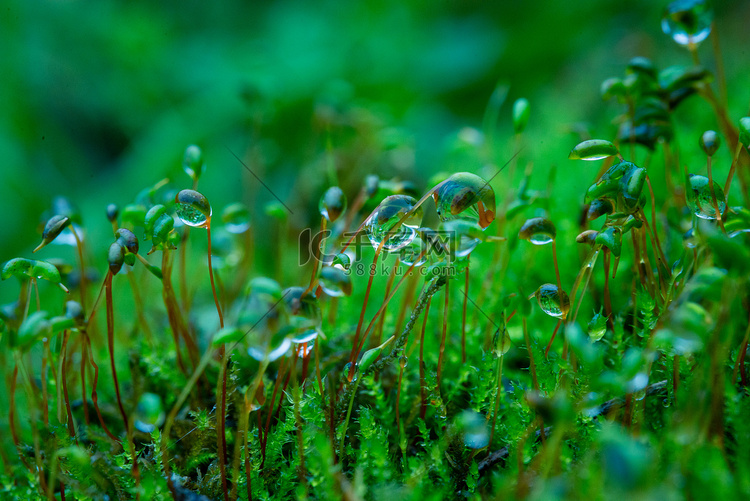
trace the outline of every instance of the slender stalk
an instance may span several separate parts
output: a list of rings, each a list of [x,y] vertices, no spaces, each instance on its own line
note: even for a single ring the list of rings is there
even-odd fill
[[[497,388],[494,407],[493,418],[488,446],[492,447],[491,446],[494,436],[498,416],[499,408],[499,402],[501,398],[502,392],[502,377],[504,356],[502,354],[499,358],[497,365],[497,373],[496,388]]]
[[[220,370],[217,385],[217,391],[216,395],[217,401],[217,424],[216,428],[217,432],[217,443],[219,466],[223,494],[225,501],[228,501],[229,497],[227,484],[226,465],[226,456],[227,452],[225,427],[226,423],[226,382],[227,378],[226,373],[228,356],[224,344],[219,348]]]
[[[709,184],[713,207],[714,208],[717,221],[723,233],[726,234],[726,230],[723,222],[722,213],[720,212],[714,186],[712,174],[712,157],[708,155],[707,160],[707,172]]]
[[[162,250],[162,269],[163,277],[162,281],[163,285],[162,292],[163,301],[164,301],[171,332],[174,339],[177,364],[181,372],[187,376],[187,371],[182,358],[179,339],[182,332],[185,339],[187,337],[182,328],[181,316],[174,295],[171,283],[169,260],[169,250]]]
[[[462,364],[466,362],[466,319],[468,298],[469,286],[469,264],[470,254],[467,257],[467,266],[465,272],[464,297],[462,311],[461,346],[461,358]]]
[[[209,219],[206,226],[207,233],[208,249],[208,266],[211,285],[214,299],[220,323],[220,328],[224,329],[224,321],[223,316],[215,286],[212,264],[211,239],[210,226],[210,219]]]
[[[523,332],[529,356],[530,362],[529,369],[531,373],[533,385],[535,390],[539,392],[539,385],[536,372],[536,367],[530,341],[527,325],[526,317],[523,317],[522,323],[523,327]]]
[[[304,498],[308,498],[308,488],[305,464],[304,445],[302,430],[303,425],[300,413],[300,406],[301,392],[296,373],[296,367],[292,367],[292,373],[293,385],[292,389],[293,401],[293,412],[295,420],[296,435],[297,441],[297,450],[300,462],[298,470],[298,480],[304,489]]]
[[[76,436],[75,425],[74,423],[68,394],[67,381],[65,370],[67,354],[67,345],[70,331],[66,330],[63,333],[63,339],[60,356],[60,367],[58,372],[62,381],[62,385],[66,411],[67,413],[67,424],[70,437],[74,437],[77,444],[78,442]],[[58,420],[62,422],[61,416],[58,416]]]
[[[727,199],[729,198],[729,192],[738,161],[743,146],[739,141],[735,148],[735,152],[733,158],[728,175],[724,188],[724,192]]]
[[[374,277],[377,265],[378,258],[386,239],[383,239],[375,252],[372,266],[370,270],[369,277],[362,308],[359,319],[349,360],[351,366],[347,378],[351,381],[354,375],[355,367],[354,363],[359,353],[358,346],[359,348],[360,335],[363,323],[367,305]]]
[[[361,377],[356,379],[351,394],[348,405],[346,416],[343,423],[342,429],[339,440],[340,444],[340,450],[339,455],[342,461],[342,464],[345,463],[346,454],[345,453],[345,444],[346,436],[348,425],[351,415],[354,400],[359,383],[361,381]]]
[[[424,420],[426,413],[426,407],[425,389],[426,385],[425,376],[424,353],[424,341],[425,333],[429,312],[431,302],[431,298],[428,298],[425,309],[425,314],[423,320],[420,339],[419,364],[420,386],[420,417]]]
[[[313,291],[317,283],[317,276],[319,264],[320,248],[324,246],[327,221],[325,217],[321,217],[321,240],[319,245],[315,246],[313,258],[313,268],[311,276],[310,282],[307,288],[303,293],[301,297],[303,297]]]
[[[85,265],[83,255],[83,248],[82,243],[72,223],[68,227],[74,237],[76,244],[80,267],[80,292],[81,306],[85,312],[87,308],[86,295],[87,279],[85,271]]]
[[[384,297],[385,295],[385,300],[388,300],[390,292],[392,288],[396,273],[396,271],[400,264],[400,258],[397,258],[393,266],[387,282]],[[377,327],[376,334],[371,342],[371,347],[374,347],[380,345],[382,340],[382,335],[385,318],[385,315],[381,315]]]
[[[110,363],[118,406],[126,431],[128,428],[128,418],[122,403],[118,379],[115,367],[114,350],[114,319],[113,310],[112,287],[112,275],[109,271],[105,279],[106,309],[107,331],[107,336],[110,359]]]
[[[45,427],[49,427],[49,400],[47,378],[47,369],[49,354],[50,352],[49,339],[45,338],[43,342],[43,351],[41,371],[42,408],[43,422]]]
[[[447,280],[445,285],[444,294],[445,302],[444,300],[443,318],[441,342],[440,344],[438,361],[437,372],[437,387],[440,388],[444,358],[445,345],[446,341],[449,310],[449,280]]]
[[[557,323],[549,342],[545,350],[545,357],[548,357],[548,353],[550,349],[558,331],[562,323],[563,319],[561,318],[560,318]]]
[[[603,262],[605,278],[604,283],[604,302],[605,314],[607,317],[607,323],[610,330],[614,331],[613,314],[609,286],[610,259],[611,255],[609,249],[605,248],[603,252]]]
[[[95,362],[93,356],[93,351],[90,339],[86,332],[82,332],[83,337],[88,349],[89,361],[94,370],[91,395],[93,404],[98,418],[101,425],[108,437],[117,443],[121,443],[121,441],[113,435],[106,425],[98,405],[98,396],[97,389],[99,368]],[[83,360],[81,364],[85,363]]]
[[[750,342],[750,320],[746,329],[744,337],[740,347],[733,371],[733,377],[732,382],[736,384],[737,373],[739,368],[741,376],[741,382],[742,386],[747,386],[747,376],[745,366],[745,361],[749,340]]]

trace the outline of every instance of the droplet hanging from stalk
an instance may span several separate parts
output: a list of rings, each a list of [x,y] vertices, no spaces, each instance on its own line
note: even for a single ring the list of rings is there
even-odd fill
[[[208,199],[202,194],[194,190],[186,189],[179,191],[175,197],[176,209],[177,214],[181,221],[190,227],[207,228],[208,256],[208,264],[211,286],[220,323],[220,328],[224,328],[224,320],[214,282],[211,251],[211,220],[212,210]]]
[[[318,277],[318,283],[322,290],[329,296],[334,297],[349,296],[352,292],[352,284],[349,274],[339,267],[333,266],[323,266]]]
[[[382,245],[383,249],[389,251],[397,250],[409,244],[416,237],[416,229],[420,226],[424,212],[420,206],[415,210],[400,224],[401,219],[412,210],[417,202],[413,197],[402,195],[393,195],[384,199],[364,225],[369,239],[376,249]]]
[[[441,221],[445,222],[460,216],[477,218],[479,225],[486,229],[495,218],[496,210],[496,204],[494,191],[487,181],[476,175],[465,172],[461,172],[452,175],[440,184],[432,194],[436,204],[437,214]]]
[[[324,193],[319,202],[319,213],[329,222],[335,222],[339,217],[347,208],[347,200],[342,190],[337,186],[335,186],[330,188]]]
[[[705,0],[676,0],[668,5],[665,10],[661,25],[663,32],[672,37],[675,42],[683,46],[696,45],[706,39],[710,33],[713,14]]]
[[[598,139],[590,139],[582,142],[575,146],[569,154],[568,158],[572,160],[579,160],[594,161],[618,155],[619,151],[615,145],[609,141]]]
[[[201,228],[206,227],[210,224],[210,219],[212,214],[212,210],[207,198],[197,191],[187,189],[178,192],[175,198],[177,215],[183,223],[189,226]]]
[[[535,245],[545,245],[553,242],[556,236],[556,229],[553,223],[548,219],[539,217],[528,220],[524,223],[519,231],[519,238],[526,240]]]
[[[546,314],[556,318],[564,319],[567,315],[570,309],[570,301],[568,295],[553,284],[544,284],[528,298],[536,298],[540,307]]]
[[[721,216],[726,211],[726,200],[724,192],[718,183],[714,182],[713,187],[717,202],[719,213],[717,216],[714,206],[708,178],[704,176],[696,175],[690,175],[690,189],[687,199],[687,205],[696,216],[703,219],[714,220]]]

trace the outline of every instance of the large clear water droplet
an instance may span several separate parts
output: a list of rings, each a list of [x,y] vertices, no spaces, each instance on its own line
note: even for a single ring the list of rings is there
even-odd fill
[[[529,297],[536,297],[540,308],[547,314],[553,317],[560,318],[565,318],[570,308],[570,301],[566,291],[560,291],[556,285],[552,284],[544,284],[533,294]]]
[[[535,245],[544,245],[553,242],[556,236],[556,229],[553,223],[549,219],[539,217],[527,220],[523,225],[519,231],[519,238],[526,240]]]
[[[204,227],[208,225],[212,212],[211,207],[206,197],[197,191],[191,190],[183,190],[178,192],[175,198],[177,215],[184,224],[194,227]]]
[[[332,297],[350,296],[352,292],[352,284],[349,274],[343,269],[336,266],[323,266],[321,269],[318,282],[323,292]]]
[[[663,16],[661,26],[664,33],[672,37],[675,42],[681,45],[698,44],[707,38],[710,33],[713,17],[713,13],[704,0],[677,0],[668,5]]]
[[[696,216],[703,219],[714,220],[718,218],[726,209],[726,201],[724,191],[717,182],[713,182],[714,191],[720,215],[716,214],[708,178],[698,175],[690,175],[690,186],[691,190],[688,195],[687,200],[688,206]]]
[[[496,207],[494,190],[485,180],[478,176],[467,172],[460,172],[453,175],[440,184],[438,188],[433,194],[436,205],[437,214],[441,221],[446,222],[460,216],[475,218],[481,227],[485,228],[495,219]]]
[[[165,420],[165,413],[160,396],[156,394],[147,392],[142,394],[136,407],[134,423],[135,428],[144,433],[150,433],[163,424]]]
[[[347,209],[347,199],[341,188],[335,186],[328,189],[319,200],[319,212],[327,221],[332,222],[336,221],[341,214]]]
[[[416,235],[416,230],[422,222],[423,211],[420,206],[399,225],[401,218],[411,211],[416,203],[415,198],[404,195],[393,195],[384,199],[368,220],[365,227],[368,237],[376,250],[384,240],[383,249],[389,251],[397,250],[411,243]]]

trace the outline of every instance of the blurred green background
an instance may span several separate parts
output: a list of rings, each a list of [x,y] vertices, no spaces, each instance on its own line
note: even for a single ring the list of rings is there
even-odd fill
[[[478,172],[478,165],[462,165],[451,153],[464,126],[481,128],[488,102],[498,82],[509,85],[508,97],[500,109],[495,164],[502,165],[514,152],[509,108],[518,96],[530,99],[532,110],[523,157],[537,166],[541,187],[551,163],[564,169],[568,150],[577,142],[580,127],[602,138],[614,138],[616,106],[602,102],[598,87],[604,78],[622,75],[627,61],[636,56],[651,57],[658,68],[691,62],[687,53],[659,30],[664,1],[511,2],[464,0],[405,1],[151,2],[6,0],[0,12],[0,174],[0,214],[0,262],[18,256],[29,257],[39,240],[41,217],[56,195],[66,195],[80,207],[93,254],[103,255],[112,239],[104,213],[107,203],[126,204],[142,189],[168,176],[181,189],[192,184],[180,167],[184,147],[193,142],[204,148],[208,169],[199,185],[217,211],[232,201],[245,201],[252,208],[261,256],[271,252],[262,240],[271,238],[263,206],[274,200],[231,154],[239,155],[292,210],[291,231],[317,225],[317,199],[335,176],[352,200],[367,173],[412,180],[421,190],[435,172],[457,168]],[[723,1],[714,6],[729,84],[729,111],[745,114],[747,99],[750,1]],[[556,189],[560,208],[576,204],[591,179],[577,179],[562,170]],[[708,106],[687,106],[678,119],[710,122]],[[11,300],[17,292],[17,286],[1,286],[0,299]],[[714,68],[709,42],[700,48],[703,58]],[[508,189],[501,174],[497,187]]]

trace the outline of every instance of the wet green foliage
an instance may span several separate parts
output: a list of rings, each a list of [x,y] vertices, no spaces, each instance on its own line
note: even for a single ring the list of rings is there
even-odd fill
[[[216,78],[237,84],[230,100],[223,91],[206,98],[208,108],[170,110],[156,126],[175,136],[157,151],[139,142],[150,157],[141,169],[131,160],[110,188],[66,198],[43,195],[45,207],[26,206],[16,217],[38,232],[32,237],[20,231],[4,252],[0,287],[0,364],[5,382],[0,397],[0,499],[13,499],[119,499],[412,499],[688,499],[750,497],[750,379],[747,356],[750,319],[750,167],[747,81],[724,71],[709,39],[724,28],[704,0],[679,0],[650,8],[640,23],[663,29],[664,52],[618,55],[607,68],[619,76],[582,74],[574,93],[593,96],[585,107],[569,92],[545,100],[523,76],[498,83],[490,69],[494,30],[478,20],[436,30],[449,39],[434,52],[390,29],[395,41],[384,50],[365,42],[340,57],[356,66],[347,71],[322,57],[303,65],[284,50],[274,54],[317,84],[291,74],[239,83],[226,71]],[[339,41],[381,16],[398,25],[418,11],[426,24],[433,8],[408,5],[387,15],[367,2],[353,8],[333,39],[314,9],[263,11],[280,19],[274,39],[294,47],[322,42],[294,38],[310,27],[337,60]],[[399,104],[404,88],[388,83],[387,71],[444,104],[444,111]],[[184,75],[214,75],[201,58],[191,57],[174,96],[150,89],[149,102],[196,93]],[[116,46],[132,70],[154,64],[140,39],[130,34]],[[527,41],[537,71],[550,74],[557,45],[571,43],[566,37],[539,49]],[[464,93],[454,74],[492,73]],[[534,19],[577,20],[579,6],[572,13],[536,12]],[[139,21],[144,40],[161,36],[164,27]],[[126,110],[140,103],[125,102],[126,129],[146,128]],[[404,51],[426,58],[416,70],[402,58]],[[369,58],[388,54],[395,69]],[[448,120],[439,117],[452,107],[463,110]],[[422,143],[427,129],[441,140]],[[258,47],[240,45],[235,52],[257,52]]]

